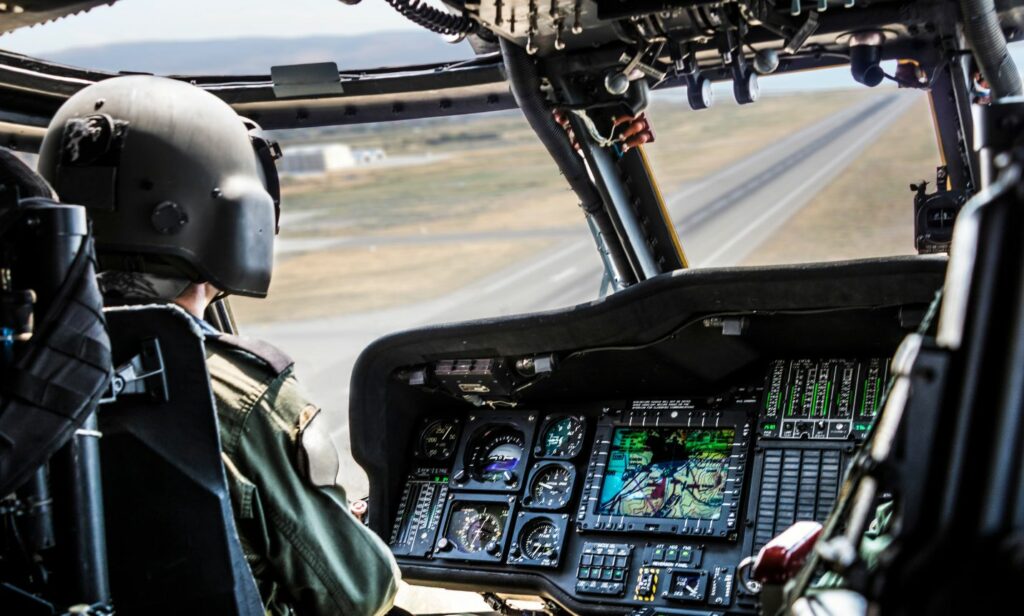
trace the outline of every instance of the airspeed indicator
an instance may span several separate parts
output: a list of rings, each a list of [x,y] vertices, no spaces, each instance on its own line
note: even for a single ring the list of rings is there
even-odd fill
[[[424,457],[431,460],[447,460],[452,456],[458,436],[458,432],[455,420],[434,420],[428,424],[421,434],[419,444],[420,453]]]

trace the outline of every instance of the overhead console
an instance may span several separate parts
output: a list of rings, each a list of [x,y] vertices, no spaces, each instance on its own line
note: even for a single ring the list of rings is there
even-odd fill
[[[575,614],[703,614],[754,613],[759,600],[744,586],[739,564],[796,520],[824,520],[835,501],[846,460],[871,429],[884,392],[891,354],[904,334],[916,327],[943,278],[943,259],[913,258],[806,267],[694,272],[659,278],[600,302],[560,312],[411,332],[379,341],[362,355],[355,372],[352,410],[353,450],[371,478],[371,526],[391,545],[407,581],[505,595],[534,595]]]

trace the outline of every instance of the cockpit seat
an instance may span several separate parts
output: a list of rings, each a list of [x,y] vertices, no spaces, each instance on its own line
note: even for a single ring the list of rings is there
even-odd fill
[[[0,147],[0,268],[5,279],[0,282],[0,497],[22,486],[54,453],[70,440],[75,432],[91,414],[107,382],[109,371],[109,344],[100,311],[102,304],[93,269],[93,252],[84,208],[56,203],[51,186],[11,151]]]
[[[177,306],[168,305],[109,307],[105,311],[113,349],[114,366],[119,366],[113,389],[116,399],[102,406],[99,416],[103,486],[112,596],[119,614],[170,614],[193,613],[255,616],[264,613],[259,595],[241,548],[233,517],[223,464],[215,408],[206,365],[203,336],[193,319]]]

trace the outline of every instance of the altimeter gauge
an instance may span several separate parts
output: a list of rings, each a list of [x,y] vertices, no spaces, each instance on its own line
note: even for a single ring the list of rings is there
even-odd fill
[[[428,423],[421,433],[419,441],[419,452],[425,459],[441,461],[449,459],[454,453],[459,433],[457,420],[439,419]]]
[[[575,481],[576,470],[572,464],[563,462],[548,462],[535,467],[528,483],[528,490],[524,503],[528,508],[535,509],[557,510],[565,508],[571,500]]]

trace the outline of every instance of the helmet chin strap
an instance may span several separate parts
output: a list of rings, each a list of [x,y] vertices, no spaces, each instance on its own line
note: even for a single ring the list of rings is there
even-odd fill
[[[195,282],[188,279],[141,272],[129,272],[114,270],[107,270],[97,275],[101,291],[108,300],[132,302],[172,302],[201,319],[208,305],[228,296],[227,292],[221,291],[208,282]]]
[[[184,293],[193,282],[183,277],[176,277],[137,271],[126,271],[109,269],[99,273],[97,277],[101,291],[105,297],[112,299],[122,299],[132,301],[146,300],[151,301],[173,301]]]

